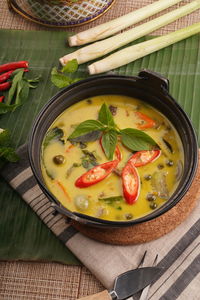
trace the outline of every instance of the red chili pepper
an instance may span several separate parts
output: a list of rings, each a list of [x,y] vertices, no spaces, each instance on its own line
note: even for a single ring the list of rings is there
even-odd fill
[[[140,179],[137,170],[132,164],[128,162],[125,166],[122,171],[122,179],[123,191],[124,197],[127,203],[131,205],[137,201],[140,191]]]
[[[85,173],[76,180],[75,185],[76,187],[83,188],[93,185],[101,181],[107,177],[113,170],[118,165],[119,161],[117,160],[113,160],[96,166]]]
[[[121,152],[118,146],[116,146],[115,153],[115,155],[118,161],[121,161],[122,157],[122,156]],[[99,141],[100,144],[103,152],[105,153],[104,149],[102,145],[102,136]]]
[[[20,68],[28,68],[28,61],[19,61],[17,62],[12,62],[4,64],[0,66],[0,73],[5,72],[10,70],[14,70]]]
[[[9,89],[11,86],[11,82],[3,82],[5,83],[1,83],[0,86],[0,91],[3,91]]]
[[[4,96],[0,96],[0,103],[2,103],[5,97]]]
[[[9,79],[14,70],[10,70],[12,71],[9,71],[0,75],[0,83],[4,82],[8,79]]]
[[[146,129],[151,128],[155,126],[156,122],[149,117],[145,114],[141,112],[135,112],[135,113],[137,116],[138,117],[142,120],[146,122],[143,124],[137,124],[138,128],[141,129]]]
[[[140,167],[145,165],[156,160],[160,155],[161,154],[161,150],[149,150],[145,151],[145,150],[143,151],[139,151],[132,155],[128,162],[132,164],[132,165],[136,167]]]

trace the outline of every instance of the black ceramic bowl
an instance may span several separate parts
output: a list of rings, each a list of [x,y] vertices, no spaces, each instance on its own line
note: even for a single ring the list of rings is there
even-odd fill
[[[108,227],[117,227],[128,226],[150,220],[157,217],[172,208],[185,194],[189,188],[193,180],[197,168],[198,156],[198,147],[195,133],[191,123],[186,114],[173,98],[169,95],[168,88],[168,80],[156,73],[146,70],[142,70],[137,77],[120,76],[112,75],[105,75],[96,77],[92,77],[74,84],[64,89],[53,97],[44,107],[35,120],[31,133],[29,141],[29,157],[32,170],[37,180],[39,185],[48,198],[52,201],[52,205],[60,212],[66,216],[77,221],[91,226]],[[77,102],[90,97],[104,94],[120,94],[135,97],[147,102],[157,109],[162,113],[170,120],[177,130],[182,141],[184,152],[184,168],[183,175],[178,187],[169,200],[158,209],[147,215],[137,219],[129,221],[110,221],[92,217],[82,214],[76,212],[72,212],[63,207],[55,197],[47,188],[43,179],[40,162],[42,141],[48,129],[55,119],[69,106]]]

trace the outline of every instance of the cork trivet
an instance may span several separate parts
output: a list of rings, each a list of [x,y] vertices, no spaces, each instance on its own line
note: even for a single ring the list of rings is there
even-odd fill
[[[187,218],[194,208],[200,196],[200,164],[199,164],[196,175],[190,188],[184,197],[172,208],[168,211],[162,215],[150,221],[128,227],[123,228],[105,229],[90,227],[73,221],[72,224],[76,229],[86,236],[104,243],[120,245],[127,245],[143,243],[151,241],[156,239],[168,233],[174,229],[180,224]],[[200,157],[200,149],[199,151],[199,159]]]

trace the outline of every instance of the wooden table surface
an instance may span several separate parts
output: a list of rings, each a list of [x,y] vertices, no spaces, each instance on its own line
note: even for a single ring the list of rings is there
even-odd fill
[[[104,288],[85,267],[64,265],[56,263],[28,262],[16,262],[0,261],[0,300],[32,300],[38,299],[53,300],[61,299],[74,300],[82,296],[94,293],[102,290]],[[145,5],[155,2],[155,0],[117,0],[109,11],[98,19],[86,25],[70,29],[77,32],[81,31],[107,21],[113,18],[124,14],[139,8]],[[54,30],[32,23],[13,12],[8,9],[7,0],[0,0],[0,28],[8,29],[31,30]],[[199,11],[197,11],[153,33],[154,34],[160,34],[167,33],[199,21]],[[175,6],[177,7],[190,2],[190,0],[185,0]],[[56,29],[65,31],[69,29]],[[173,10],[171,8],[166,11]],[[163,14],[161,13],[156,16]]]

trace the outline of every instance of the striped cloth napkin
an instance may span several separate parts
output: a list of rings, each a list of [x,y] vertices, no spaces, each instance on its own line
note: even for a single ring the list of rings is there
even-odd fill
[[[56,214],[50,202],[39,187],[34,177],[29,164],[26,146],[22,146],[19,150],[19,154],[21,158],[20,162],[7,164],[1,172],[1,174],[20,195],[23,199],[43,221],[48,227],[79,259],[100,281],[107,289],[112,288],[114,279],[117,275],[131,269],[136,268],[144,253],[147,249],[147,256],[145,260],[145,266],[151,266],[155,256],[158,253],[158,267],[164,268],[157,279],[153,283],[149,291],[148,299],[155,300],[172,300],[176,299],[183,300],[187,299],[194,300],[200,299],[200,221],[200,202],[189,217],[173,231],[166,235],[154,241],[144,244],[129,246],[117,246],[101,243],[84,236],[69,224],[66,223],[66,219],[60,214]],[[139,299],[138,293],[132,299]]]

